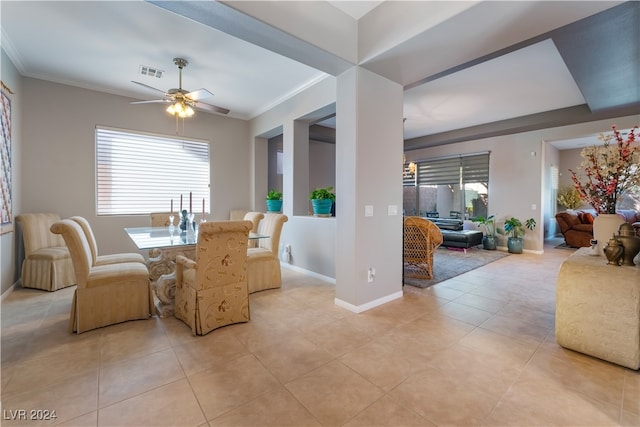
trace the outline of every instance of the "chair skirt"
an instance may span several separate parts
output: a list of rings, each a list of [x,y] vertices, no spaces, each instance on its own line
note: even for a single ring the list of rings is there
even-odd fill
[[[66,247],[53,247],[51,248],[43,248],[34,253],[30,259],[24,259],[22,267],[21,285],[25,288],[32,288],[50,291],[54,291],[74,285],[76,281],[72,260]]]
[[[272,254],[269,250],[262,248],[248,249],[247,264],[247,273],[249,293],[257,292],[263,290],[280,288],[282,284],[281,273],[281,268],[279,259]]]
[[[98,328],[131,320],[148,319],[155,313],[155,308],[151,288],[147,279],[139,280],[131,280],[116,284],[76,289],[73,299],[69,327],[69,331],[79,333]]]
[[[181,320],[191,327],[192,335],[204,335],[215,329],[232,324],[250,321],[249,301],[246,281],[239,283],[235,283],[220,287],[197,290],[187,285],[176,289],[175,310],[175,317]]]

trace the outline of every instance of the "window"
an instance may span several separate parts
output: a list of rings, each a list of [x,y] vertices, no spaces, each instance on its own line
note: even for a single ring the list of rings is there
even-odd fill
[[[464,155],[417,162],[415,181],[413,187],[406,179],[404,190],[404,209],[406,215],[434,216],[470,219],[479,216],[487,216],[488,208],[489,153]]]
[[[207,141],[155,135],[102,127],[96,127],[96,174],[97,214],[102,215],[146,214],[152,212],[167,212],[171,210],[171,203],[175,212],[179,211],[181,196],[183,200],[182,208],[189,210],[189,196],[191,191],[193,203],[192,212],[198,213],[209,210],[209,180],[210,176],[209,145]]]

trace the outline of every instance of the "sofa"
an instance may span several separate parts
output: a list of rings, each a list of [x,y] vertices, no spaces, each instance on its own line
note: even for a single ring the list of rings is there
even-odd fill
[[[593,238],[593,220],[597,215],[594,210],[566,210],[568,211],[558,213],[555,217],[566,244],[567,246],[576,247],[586,247],[591,246],[590,242]],[[622,216],[626,222],[632,225],[636,231],[636,235],[640,237],[640,211],[630,210],[617,210],[618,215]]]

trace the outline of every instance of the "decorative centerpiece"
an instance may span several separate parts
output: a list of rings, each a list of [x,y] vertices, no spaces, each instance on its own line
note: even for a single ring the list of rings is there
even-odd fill
[[[625,137],[617,130],[616,126],[612,126],[613,134],[604,135],[600,133],[599,138],[604,144],[600,146],[595,146],[584,148],[581,153],[584,160],[577,169],[583,173],[580,177],[577,172],[570,169],[572,181],[582,200],[591,205],[598,214],[594,220],[593,229],[594,239],[598,241],[598,250],[601,255],[604,246],[625,220],[616,214],[616,205],[619,197],[626,191],[640,184],[640,146],[636,140],[639,126],[633,127]]]
[[[193,231],[195,229],[194,214],[190,214],[186,209],[181,211],[181,218],[180,222],[179,227],[183,232]]]

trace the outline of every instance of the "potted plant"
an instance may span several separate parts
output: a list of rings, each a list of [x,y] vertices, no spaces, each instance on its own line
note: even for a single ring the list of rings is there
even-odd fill
[[[482,216],[475,218],[473,222],[482,226],[484,233],[482,241],[484,249],[489,250],[496,250],[497,245],[497,241],[494,214],[486,218]]]
[[[266,199],[267,212],[280,212],[282,209],[282,193],[275,189],[271,189],[268,193]]]
[[[507,242],[508,252],[510,253],[519,254],[523,252],[523,239],[526,229],[533,231],[536,226],[536,221],[532,218],[527,219],[524,224],[518,218],[511,217],[504,222],[504,232],[509,236]]]
[[[314,215],[319,216],[330,216],[332,206],[336,199],[335,193],[333,192],[333,188],[334,187],[330,186],[325,188],[319,188],[315,189],[311,192],[309,197],[311,201]]]

